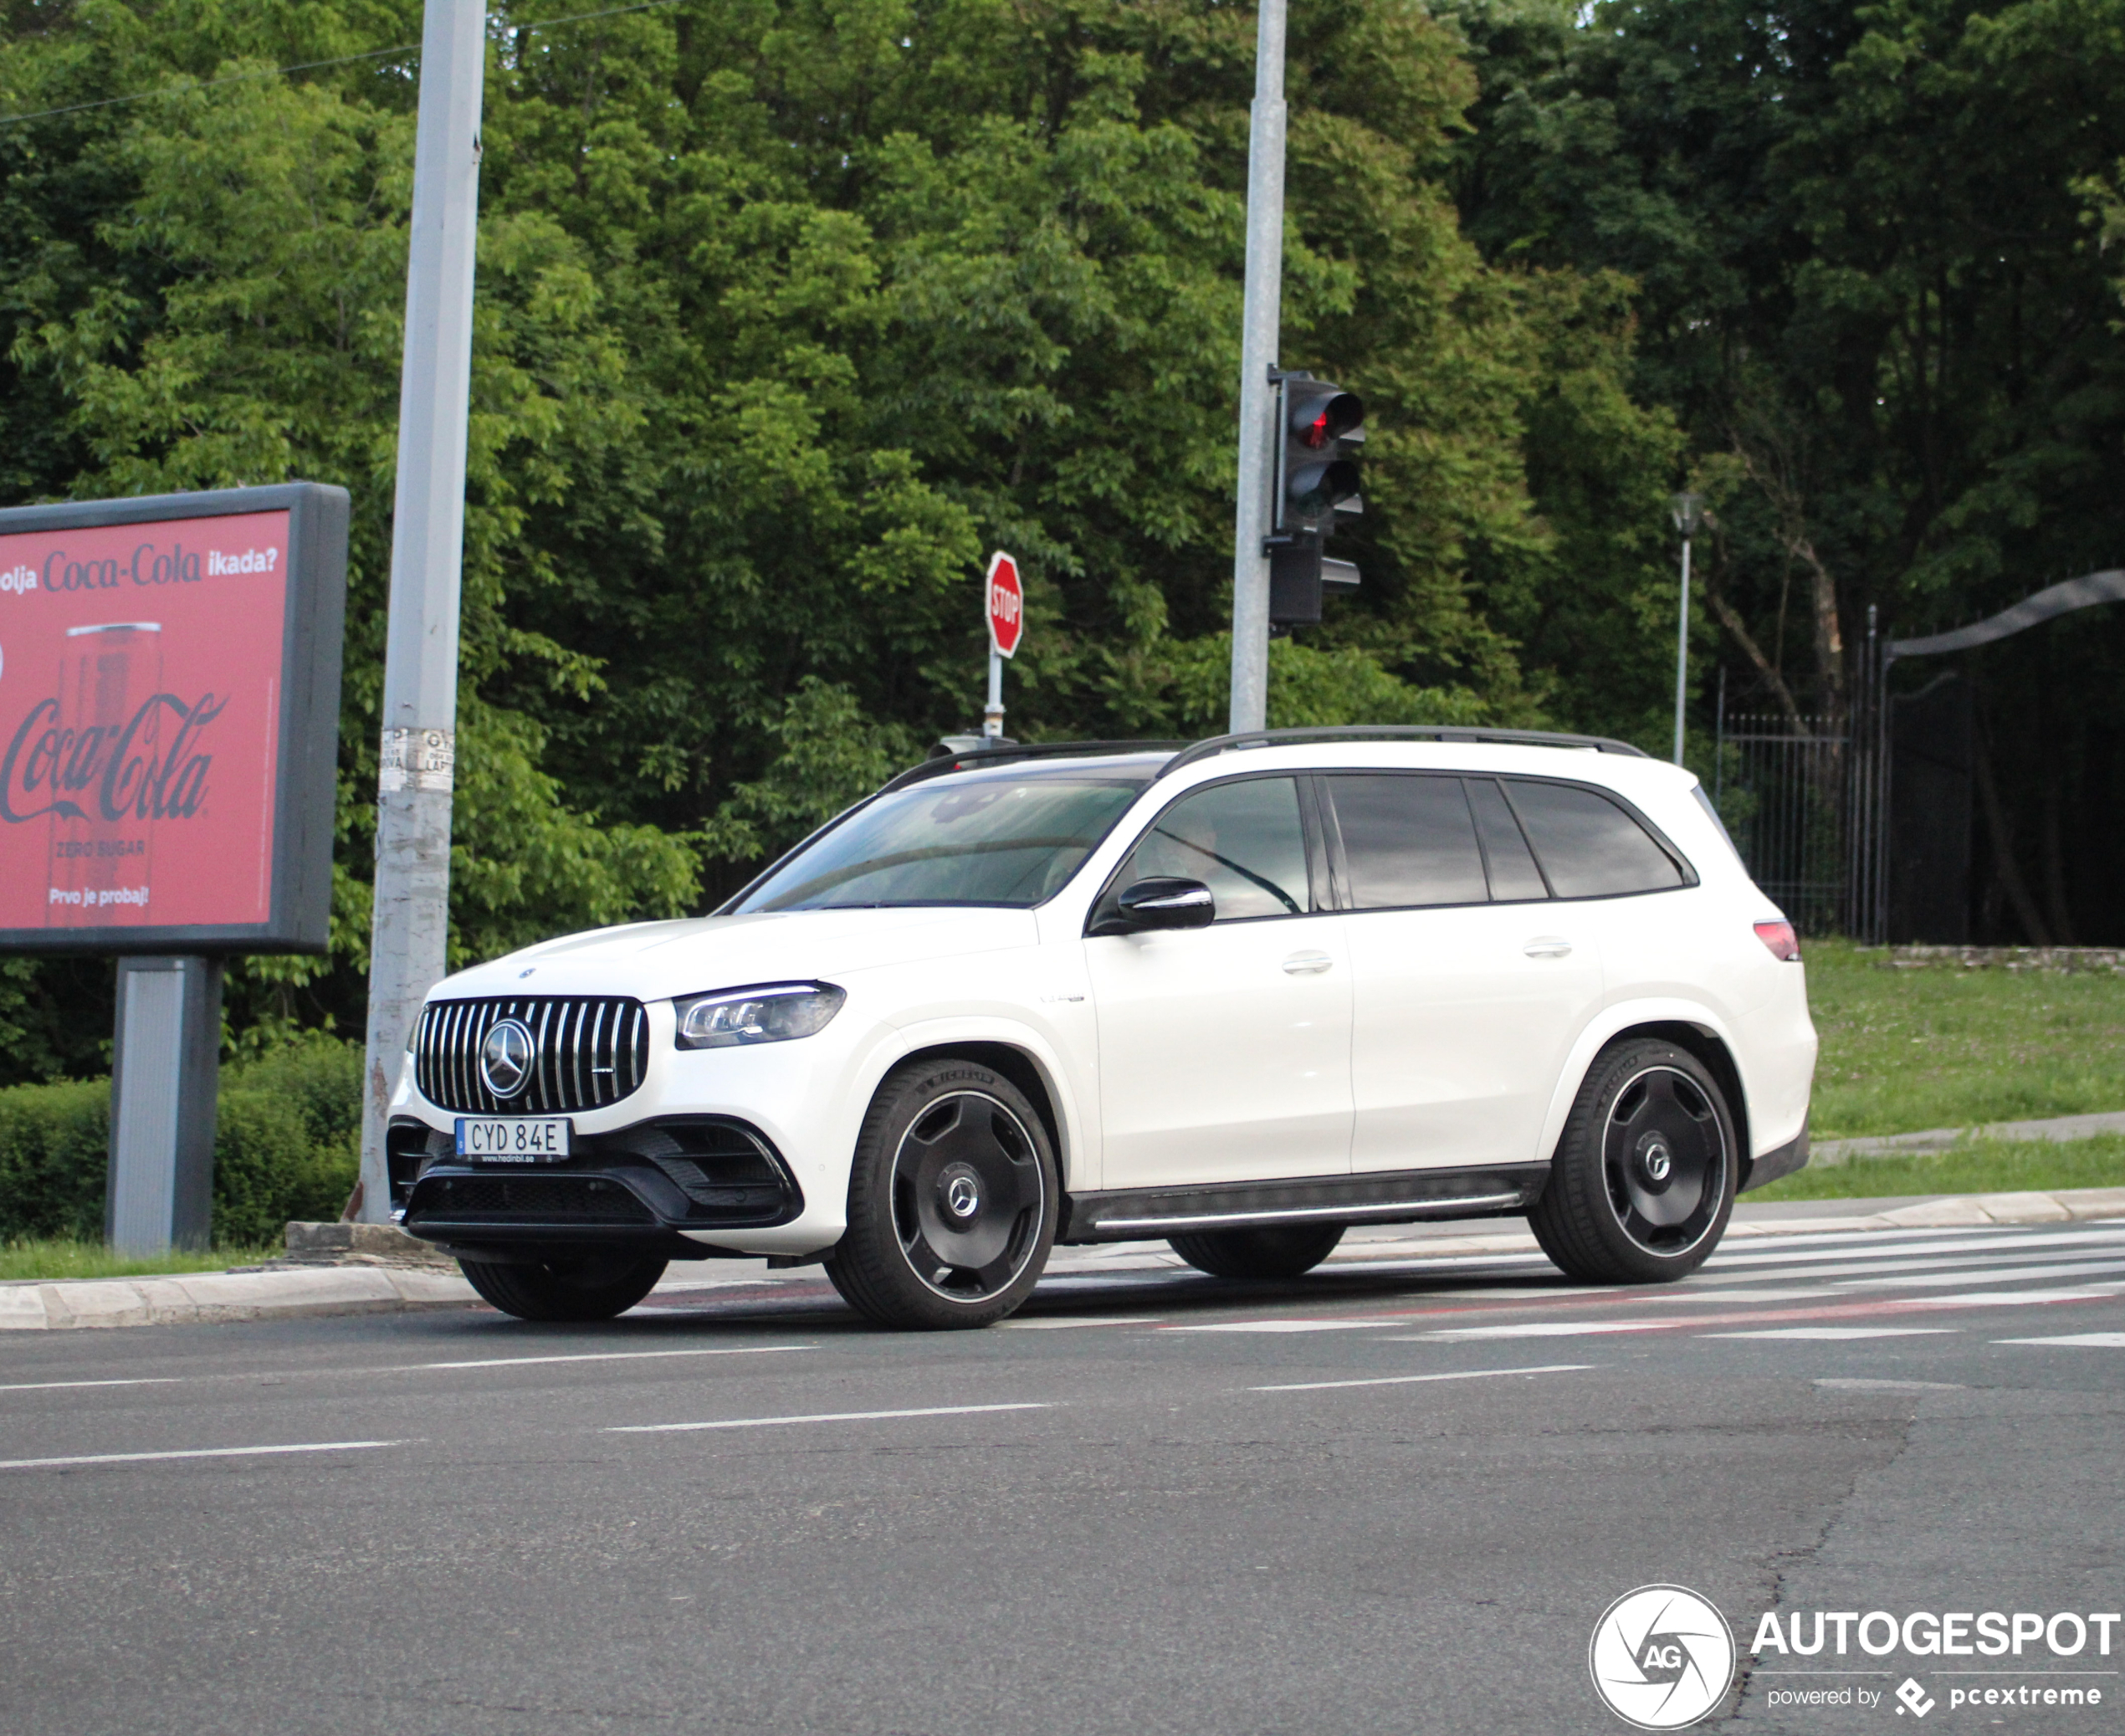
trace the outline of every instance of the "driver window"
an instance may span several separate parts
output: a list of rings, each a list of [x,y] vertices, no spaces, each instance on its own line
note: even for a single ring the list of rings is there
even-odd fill
[[[1273,776],[1217,785],[1189,796],[1164,812],[1139,844],[1118,884],[1124,887],[1150,878],[1174,877],[1198,880],[1210,887],[1216,899],[1217,922],[1305,913],[1311,907],[1306,852],[1295,779]]]

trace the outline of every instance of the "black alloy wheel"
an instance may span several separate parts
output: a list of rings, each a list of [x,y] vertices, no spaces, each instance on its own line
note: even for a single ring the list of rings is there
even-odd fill
[[[1251,1227],[1169,1237],[1169,1245],[1187,1263],[1210,1275],[1229,1279],[1252,1281],[1288,1279],[1301,1276],[1325,1260],[1340,1242],[1346,1226],[1339,1224]]]
[[[461,1257],[458,1262],[465,1278],[481,1297],[499,1310],[528,1321],[564,1323],[594,1322],[612,1319],[639,1303],[663,1275],[668,1262],[663,1257],[591,1250],[577,1252],[560,1252],[519,1262],[480,1261]]]
[[[1543,1196],[1528,1215],[1530,1226],[1552,1261],[1569,1275],[1599,1282],[1668,1281],[1695,1270],[1716,1247],[1732,1210],[1738,1180],[1737,1143],[1731,1113],[1718,1083],[1696,1057],[1669,1042],[1641,1038],[1619,1044],[1597,1058],[1575,1100]]]
[[[866,1118],[852,1172],[847,1232],[826,1262],[828,1276],[844,1298],[869,1318],[889,1327],[932,1329],[985,1326],[1016,1309],[1037,1282],[1056,1232],[1058,1191],[1054,1160],[1041,1119],[1018,1088],[995,1071],[971,1062],[947,1058],[910,1064],[888,1076]]]

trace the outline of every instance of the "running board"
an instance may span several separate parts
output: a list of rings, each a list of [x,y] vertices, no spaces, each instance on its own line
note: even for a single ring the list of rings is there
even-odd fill
[[[1335,1222],[1387,1223],[1521,1213],[1539,1196],[1549,1171],[1546,1164],[1498,1167],[1388,1172],[1225,1185],[1212,1188],[1124,1190],[1066,1195],[1059,1242],[1078,1244],[1151,1238],[1223,1229]]]

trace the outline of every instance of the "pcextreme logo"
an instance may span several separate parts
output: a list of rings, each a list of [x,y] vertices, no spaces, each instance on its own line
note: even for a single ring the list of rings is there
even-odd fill
[[[1701,1720],[1723,1701],[1733,1679],[1737,1649],[1731,1630],[1721,1612],[1704,1597],[1680,1585],[1653,1585],[1631,1590],[1611,1604],[1596,1623],[1590,1646],[1589,1668],[1598,1696],[1617,1717],[1641,1729],[1667,1731],[1683,1728]]]

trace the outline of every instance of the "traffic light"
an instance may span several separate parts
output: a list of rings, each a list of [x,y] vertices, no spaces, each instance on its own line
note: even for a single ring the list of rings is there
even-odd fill
[[[1324,592],[1355,591],[1360,581],[1354,564],[1325,557],[1324,545],[1341,520],[1362,512],[1356,450],[1364,443],[1364,405],[1355,395],[1333,383],[1315,380],[1308,373],[1292,371],[1279,375],[1277,404],[1279,425],[1275,523],[1267,545],[1272,559],[1270,617],[1272,627],[1315,623],[1321,620]]]

